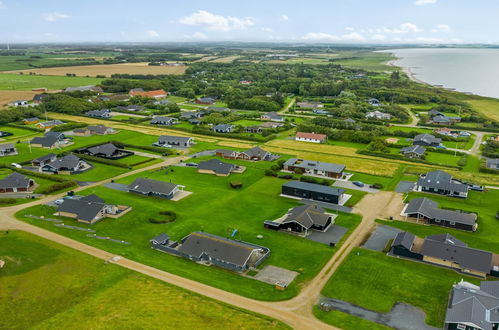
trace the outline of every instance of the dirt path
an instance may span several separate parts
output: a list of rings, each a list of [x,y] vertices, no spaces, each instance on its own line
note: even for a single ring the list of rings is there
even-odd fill
[[[285,107],[279,111],[278,112],[279,114],[283,114],[287,113],[289,109],[293,106],[296,101],[296,98],[293,98],[289,104]]]

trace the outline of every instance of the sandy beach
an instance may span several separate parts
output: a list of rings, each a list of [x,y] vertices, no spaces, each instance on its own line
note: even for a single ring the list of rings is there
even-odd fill
[[[419,83],[435,87],[435,86],[432,85],[417,78],[415,73],[412,72],[410,68],[396,65],[396,62],[401,58],[397,58],[389,61],[387,63],[388,66],[398,67],[412,80]]]

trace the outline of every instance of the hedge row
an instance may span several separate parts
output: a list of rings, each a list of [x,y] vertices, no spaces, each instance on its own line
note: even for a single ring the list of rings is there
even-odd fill
[[[132,166],[131,165],[119,162],[119,161],[112,160],[104,158],[92,156],[84,154],[78,154],[78,157],[87,161],[104,164],[112,166],[120,167],[121,168],[129,168]]]
[[[13,123],[9,123],[4,126],[10,127],[17,128],[34,131],[35,132],[44,132],[44,129],[38,129],[40,128],[30,126],[17,124]]]
[[[38,190],[38,193],[43,194],[48,194],[61,190],[68,188],[71,188],[77,186],[76,182],[74,181],[64,181],[66,182],[57,183]]]
[[[217,133],[210,130],[210,129],[198,127],[194,127],[192,130],[192,133],[212,136],[223,137],[239,139],[252,141],[259,142],[267,142],[277,137],[273,134],[265,137],[249,136],[242,135],[235,133]],[[172,128],[177,129],[177,128],[172,127]]]
[[[109,141],[112,143],[121,148],[127,148],[125,147],[139,149],[147,151],[155,152],[164,155],[171,155],[172,153],[173,152],[163,147],[149,146],[134,145],[132,144],[116,141]]]
[[[358,150],[357,153],[360,154],[378,157],[382,157],[384,158],[400,160],[413,162],[416,163],[426,164],[431,165],[443,165],[434,163],[424,160],[421,159],[407,158],[401,155],[389,154],[379,153],[373,152],[366,150]],[[446,167],[460,169],[460,168],[461,167],[452,165],[444,164]]]
[[[68,131],[71,130],[81,128],[88,126],[86,123],[83,123],[71,122],[61,125],[57,126],[52,128],[51,131],[58,132]]]
[[[0,198],[0,205],[8,205],[16,203],[17,200],[14,198]]]
[[[61,183],[67,182],[72,180],[61,177],[54,175],[31,171],[19,168],[16,168],[11,166],[7,166],[7,168],[11,169],[13,171],[32,177],[36,177],[44,179]]]

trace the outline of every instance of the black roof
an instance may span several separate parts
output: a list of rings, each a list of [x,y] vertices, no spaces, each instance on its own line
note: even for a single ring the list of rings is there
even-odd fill
[[[96,197],[92,197],[77,199],[65,199],[63,203],[58,206],[58,211],[77,214],[78,219],[90,222],[98,215],[101,210],[105,207],[104,200],[94,195]]]
[[[14,172],[0,180],[0,188],[4,189],[11,188],[28,188],[33,180],[27,177],[16,172]]]
[[[457,211],[439,209],[438,204],[430,199],[426,198],[416,198],[409,202],[405,211],[406,214],[416,214],[418,213],[428,218],[454,222],[469,225],[475,225],[477,218],[476,214],[472,213],[465,213]]]
[[[283,183],[283,187],[287,187],[292,188],[305,190],[317,192],[330,195],[334,195],[338,196],[342,195],[345,191],[344,189],[335,188],[323,185],[304,182],[298,181],[291,181],[284,184]]]
[[[407,232],[399,232],[396,236],[392,244],[392,246],[402,246],[409,250],[412,248],[413,243],[415,239],[415,235],[411,233]]]
[[[208,170],[213,171],[218,174],[230,174],[232,170],[237,166],[234,165],[229,163],[225,163],[217,159],[212,159],[198,163],[198,169],[201,170]]]
[[[310,229],[314,225],[322,226],[326,225],[328,221],[331,217],[331,215],[326,214],[325,210],[321,207],[315,204],[311,204],[307,205],[302,205],[294,208],[290,210],[287,216],[282,223],[295,222],[299,224],[306,229]]]
[[[94,155],[98,154],[102,154],[109,157],[113,155],[116,151],[121,150],[112,143],[107,143],[105,144],[104,144],[88,148],[87,150],[90,154]]]
[[[168,195],[178,186],[173,183],[149,179],[147,178],[137,178],[128,187],[128,189],[145,193],[158,193]]]
[[[431,171],[426,174],[426,175],[419,178],[417,184],[418,186],[422,186],[428,188],[439,189],[447,191],[456,192],[468,192],[469,188],[467,184],[460,183],[453,180],[451,175],[443,171],[439,170]]]
[[[73,169],[77,167],[81,160],[80,158],[72,154],[70,154],[55,160],[46,165],[52,167],[58,170],[61,169]]]
[[[44,162],[57,156],[53,153],[49,153],[49,154],[42,156],[33,160],[34,161],[40,162]]]

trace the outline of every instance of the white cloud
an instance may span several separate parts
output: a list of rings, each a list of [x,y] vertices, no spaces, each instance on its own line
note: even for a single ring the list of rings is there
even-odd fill
[[[365,40],[364,36],[358,33],[354,32],[348,34],[344,34],[340,36],[326,33],[322,32],[310,32],[306,34],[300,39],[304,40],[322,42],[328,42],[349,41],[360,42]]]
[[[356,30],[352,27],[345,27],[345,30],[348,31],[353,31]]]
[[[432,43],[430,44],[437,43],[442,43],[443,41],[443,40],[438,38],[422,37],[417,37],[415,40],[415,41],[423,43]]]
[[[284,14],[281,15],[281,20],[284,21],[288,21],[289,19],[288,15]]]
[[[147,36],[151,38],[158,38],[160,36],[158,32],[153,30],[150,30],[146,31]]]
[[[418,33],[424,31],[421,29],[416,25],[412,23],[404,23],[399,26],[399,27],[395,28],[391,28],[383,27],[375,29],[376,34],[377,33],[388,33],[397,34],[414,33]]]
[[[43,20],[50,22],[52,22],[63,19],[67,19],[71,17],[70,15],[62,13],[54,12],[52,13],[44,13],[42,16]]]
[[[244,29],[250,26],[254,25],[253,19],[248,17],[244,18],[240,18],[231,16],[227,16],[217,15],[204,10],[200,10],[190,15],[180,18],[179,23],[187,25],[198,25],[205,26],[209,30],[223,32],[225,32],[233,30]]]
[[[432,28],[432,32],[443,32],[447,33],[450,32],[451,29],[449,25],[445,24],[438,24],[433,30]]]
[[[386,36],[382,34],[375,34],[371,36],[371,39],[377,41],[382,41],[386,39]]]
[[[267,27],[263,27],[262,26],[261,31],[266,32],[272,32],[273,30],[271,28]]]
[[[196,32],[191,35],[184,35],[184,38],[189,39],[206,40],[208,39],[208,36],[205,34],[201,32]]]
[[[414,5],[421,6],[429,4],[434,4],[438,1],[436,0],[417,0],[413,3],[416,4]]]

